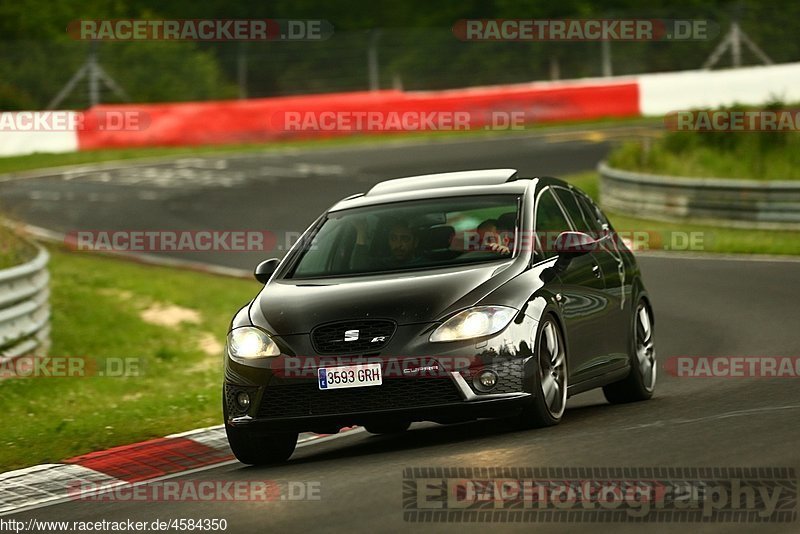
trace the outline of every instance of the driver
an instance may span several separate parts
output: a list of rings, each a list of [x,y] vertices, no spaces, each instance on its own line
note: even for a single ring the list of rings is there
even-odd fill
[[[356,250],[354,254],[354,265],[365,266],[371,263],[376,267],[383,268],[392,268],[409,264],[419,259],[417,254],[418,240],[416,233],[409,225],[401,220],[395,219],[389,222],[386,246],[384,250],[388,250],[388,255],[383,258],[368,260],[367,229],[366,220],[358,219],[353,222],[356,230]]]
[[[401,265],[409,263],[417,258],[417,254],[418,238],[412,229],[406,224],[401,221],[393,221],[389,230],[388,240],[390,256],[393,263],[397,265]]]

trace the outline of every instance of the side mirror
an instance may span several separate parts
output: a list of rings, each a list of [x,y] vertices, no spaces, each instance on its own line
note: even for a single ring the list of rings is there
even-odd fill
[[[555,251],[558,255],[558,259],[556,263],[560,268],[565,268],[573,258],[592,252],[597,248],[597,241],[587,234],[580,232],[562,232],[557,237],[553,246]]]
[[[279,259],[273,258],[261,262],[257,265],[254,271],[254,276],[257,281],[263,284],[266,284],[277,269],[280,263]]]

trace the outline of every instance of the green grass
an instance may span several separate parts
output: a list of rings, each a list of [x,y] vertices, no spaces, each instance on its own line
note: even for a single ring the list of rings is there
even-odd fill
[[[608,157],[611,167],[634,171],[680,177],[730,178],[764,180],[800,180],[800,143],[792,140],[786,148],[762,152],[755,148],[745,148],[734,154],[707,147],[696,147],[691,150],[675,152],[666,147],[662,141],[652,141],[650,146],[641,141],[628,141]],[[681,133],[681,135],[742,135],[757,136],[762,134],[754,133],[719,133],[691,134]],[[780,134],[789,136],[795,134]]]
[[[628,141],[612,152],[608,159],[610,166],[627,170],[681,177],[691,177],[732,178],[762,180],[800,180],[800,132],[792,131],[774,132],[742,131],[726,132],[670,131],[659,138]],[[782,103],[768,104],[764,109],[777,110],[786,108]],[[738,106],[724,109],[728,111],[741,111],[746,108]]]
[[[36,256],[37,252],[35,247],[21,238],[6,226],[0,224],[0,269],[4,269],[25,263],[31,260]]]
[[[172,433],[221,423],[221,389],[222,351],[209,355],[200,349],[204,336],[211,336],[222,345],[231,315],[259,291],[256,282],[132,263],[126,261],[51,248],[52,357],[135,358],[141,369],[140,376],[30,377],[0,380],[0,406],[5,424],[0,427],[0,471],[46,462],[54,462],[79,454],[166,435]],[[156,303],[172,304],[198,311],[200,320],[197,324],[183,323],[174,327],[152,324],[142,320],[141,312]]]
[[[689,222],[666,222],[637,218],[606,210],[609,219],[617,232],[649,231],[655,234],[651,236],[650,244],[656,245],[665,243],[670,246],[671,233],[682,233],[698,232],[702,239],[702,248],[698,251],[718,253],[741,254],[800,255],[800,231],[788,231],[741,229],[696,224]],[[599,197],[599,175],[595,172],[586,172],[563,177],[568,181],[581,189],[597,201]],[[675,236],[678,244],[683,237]],[[654,246],[654,250],[665,250],[661,247]]]
[[[554,129],[584,129],[594,127],[608,127],[647,124],[652,124],[652,120],[632,119],[607,119],[587,121],[576,121],[559,125],[551,123],[547,124],[526,125],[524,131],[488,131],[481,129],[464,131],[411,132],[365,135],[340,136],[331,138],[244,144],[190,146],[182,147],[158,147],[96,150],[62,154],[45,154],[39,153],[22,156],[0,157],[0,174],[29,171],[46,168],[136,159],[162,158],[184,156],[241,153],[251,153],[292,148],[322,148],[407,140],[432,140],[467,137],[517,135],[521,133]]]

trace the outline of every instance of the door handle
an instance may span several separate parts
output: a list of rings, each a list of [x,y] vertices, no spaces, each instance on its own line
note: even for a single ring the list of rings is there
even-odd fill
[[[601,272],[600,268],[598,264],[594,264],[592,268],[592,271],[595,277],[597,278],[601,278]]]

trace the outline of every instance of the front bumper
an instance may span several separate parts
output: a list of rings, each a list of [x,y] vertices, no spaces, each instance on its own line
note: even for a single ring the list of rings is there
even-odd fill
[[[225,389],[226,425],[266,430],[334,433],[345,427],[386,420],[452,422],[488,417],[513,416],[529,397],[534,374],[531,337],[535,331],[535,322],[524,315],[524,320],[489,338],[454,343],[428,343],[428,338],[433,325],[409,325],[400,327],[388,346],[378,354],[341,357],[317,355],[302,336],[288,336],[281,340],[283,355],[254,362],[238,362],[226,357]],[[361,363],[381,362],[383,385],[320,391],[316,377],[318,368]],[[481,387],[476,378],[480,372],[490,369],[497,374],[497,384],[488,391]],[[235,399],[240,392],[246,392],[252,401],[247,409],[242,408]],[[304,351],[312,357],[302,357]]]
[[[511,416],[519,412],[529,394],[521,393],[501,398],[483,399],[470,402],[462,402],[420,407],[386,409],[378,411],[366,411],[336,414],[299,416],[270,418],[254,418],[247,415],[229,418],[225,423],[234,427],[244,427],[267,431],[282,431],[313,432],[323,434],[333,434],[346,427],[367,425],[371,423],[392,420],[413,422],[418,421],[430,421],[440,423],[452,423],[483,418]]]

